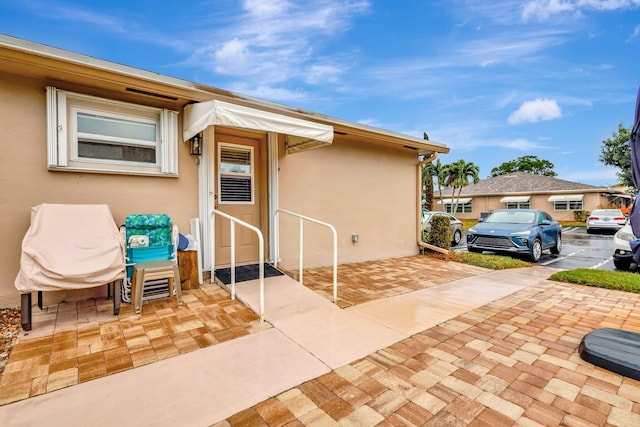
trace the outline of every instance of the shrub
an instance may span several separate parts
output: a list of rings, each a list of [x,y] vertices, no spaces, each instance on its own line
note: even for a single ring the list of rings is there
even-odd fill
[[[586,222],[587,219],[591,212],[583,210],[578,210],[580,211],[574,211],[574,217],[575,221],[580,222]]]
[[[425,242],[444,249],[450,249],[452,237],[449,217],[443,216],[434,216],[431,221],[431,233],[425,233]]]

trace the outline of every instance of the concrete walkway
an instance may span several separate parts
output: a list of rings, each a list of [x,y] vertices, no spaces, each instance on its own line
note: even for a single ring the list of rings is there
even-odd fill
[[[494,272],[356,306],[343,310],[285,276],[267,279],[265,283],[265,318],[275,327],[184,355],[0,407],[0,425],[114,425],[210,425],[273,396],[463,313],[542,281],[554,271],[541,267]],[[258,287],[255,281],[238,284],[236,291],[239,299],[253,307],[258,307]]]

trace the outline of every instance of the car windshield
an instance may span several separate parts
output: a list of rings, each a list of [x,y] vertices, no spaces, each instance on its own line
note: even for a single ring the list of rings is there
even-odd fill
[[[533,224],[535,219],[535,212],[520,212],[516,211],[512,212],[501,211],[499,212],[495,212],[488,217],[485,221],[487,223],[503,223],[526,224]]]
[[[602,210],[594,210],[591,215],[610,216],[622,216],[622,212],[620,210],[616,209],[606,209]]]

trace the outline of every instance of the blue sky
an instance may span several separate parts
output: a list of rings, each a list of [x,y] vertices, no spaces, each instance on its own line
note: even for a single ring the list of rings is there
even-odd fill
[[[426,131],[431,140],[449,145],[451,152],[440,157],[443,164],[462,159],[480,166],[480,178],[486,178],[494,167],[527,154],[551,161],[559,178],[595,185],[615,185],[617,171],[598,162],[603,139],[610,137],[621,121],[628,128],[632,123],[635,98],[640,82],[640,0],[427,0],[252,0],[130,1],[0,0],[0,33],[176,77],[419,137]]]

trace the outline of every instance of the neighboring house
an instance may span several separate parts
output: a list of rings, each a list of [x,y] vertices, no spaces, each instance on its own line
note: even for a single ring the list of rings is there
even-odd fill
[[[0,250],[0,306],[15,306],[20,299],[13,282],[19,269],[21,242],[30,224],[30,207],[44,203],[108,204],[118,225],[131,213],[168,213],[184,235],[188,233],[192,217],[200,220],[202,263],[205,271],[230,262],[230,227],[227,220],[211,221],[214,208],[251,223],[264,233],[266,259],[273,260],[278,248],[282,265],[296,269],[298,260],[298,221],[283,215],[277,237],[275,221],[277,209],[285,209],[330,223],[338,230],[338,263],[346,263],[418,254],[420,173],[419,154],[431,159],[450,150],[442,144],[294,108],[6,36],[0,34],[0,112],[2,116],[2,150],[0,174],[3,244]],[[330,265],[332,261],[332,236],[328,229],[305,223],[305,267]],[[236,262],[257,261],[258,239],[252,233],[238,227],[235,237],[239,245]],[[45,293],[45,302],[85,298],[99,293],[96,289],[85,291]]]
[[[574,221],[574,211],[591,211],[598,208],[605,208],[613,205],[618,206],[629,198],[622,190],[613,188],[599,187],[568,181],[546,176],[521,172],[516,172],[482,180],[477,183],[463,187],[459,199],[452,197],[452,190],[448,188],[442,188],[442,200],[436,189],[434,196],[434,210],[444,210],[451,213],[454,201],[458,203],[455,214],[458,218],[469,219],[476,219],[489,212],[500,209],[531,208],[546,210],[555,220],[566,221]]]

